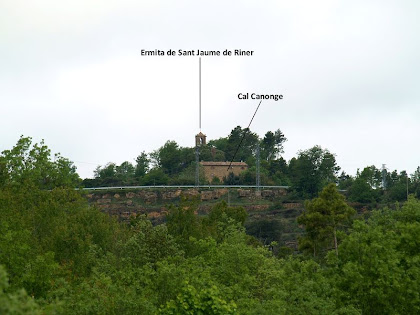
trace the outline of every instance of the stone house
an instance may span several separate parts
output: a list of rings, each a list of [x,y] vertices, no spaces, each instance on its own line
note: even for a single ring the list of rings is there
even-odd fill
[[[229,173],[233,173],[234,175],[238,175],[242,172],[248,169],[248,165],[244,162],[233,162],[228,170],[230,162],[217,162],[209,161],[207,162],[203,161],[199,163],[203,168],[206,179],[211,182],[214,177],[216,177],[223,181],[223,177],[228,177]]]

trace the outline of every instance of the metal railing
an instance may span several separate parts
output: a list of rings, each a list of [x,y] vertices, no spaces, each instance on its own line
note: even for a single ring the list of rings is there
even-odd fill
[[[199,186],[193,185],[155,185],[153,186],[123,186],[101,187],[91,187],[81,188],[81,190],[118,190],[141,189],[159,189],[194,188],[204,189],[219,188],[252,188],[257,189],[255,188],[266,189],[288,189],[290,186],[267,186],[245,185],[197,185]]]

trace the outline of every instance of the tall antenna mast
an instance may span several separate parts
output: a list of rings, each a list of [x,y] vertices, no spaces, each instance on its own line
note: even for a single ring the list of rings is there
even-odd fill
[[[199,145],[200,145],[196,139],[196,146],[195,150],[196,164],[195,180],[195,184],[198,188],[200,184],[199,171]],[[201,134],[201,57],[199,57],[199,128]]]
[[[199,147],[200,146],[196,145],[195,156],[196,154],[196,164],[195,181],[195,186],[197,186],[197,188],[200,184],[199,171]]]
[[[257,143],[256,160],[256,187],[257,191],[260,191],[260,184],[261,186],[260,179],[260,144],[259,139]]]

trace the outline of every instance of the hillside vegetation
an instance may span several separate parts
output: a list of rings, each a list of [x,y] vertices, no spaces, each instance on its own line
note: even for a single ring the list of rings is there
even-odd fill
[[[273,244],[263,244],[257,239],[246,234],[244,225],[248,214],[242,207],[230,207],[224,202],[213,204],[207,215],[200,216],[196,214],[200,201],[194,198],[182,199],[180,203],[169,207],[165,224],[154,225],[144,216],[140,215],[132,218],[129,223],[123,223],[89,205],[85,196],[73,188],[80,182],[71,163],[63,158],[51,161],[46,146],[32,145],[29,138],[21,138],[14,149],[2,153],[0,160],[0,314],[363,314],[418,314],[420,310],[420,252],[420,201],[413,196],[408,201],[392,210],[387,208],[371,211],[368,218],[356,216],[334,184],[323,187],[321,192],[305,203],[305,210],[298,220],[305,230],[299,242],[299,252],[292,254],[286,251],[273,252]]]
[[[337,163],[335,154],[317,145],[311,148],[299,151],[297,156],[287,161],[282,157],[284,141],[288,141],[279,128],[276,132],[269,131],[261,138],[247,128],[243,129],[238,126],[226,137],[208,141],[207,145],[200,146],[200,161],[243,161],[247,163],[249,168],[238,176],[231,174],[221,181],[216,177],[210,180],[206,180],[203,172],[200,173],[200,184],[251,185],[256,185],[256,165],[257,147],[260,146],[260,181],[262,185],[290,186],[294,199],[307,199],[316,197],[323,187],[330,183],[336,183],[341,190],[346,190],[349,201],[364,203],[386,203],[407,200],[407,194],[414,194],[418,199],[420,195],[420,166],[410,175],[405,171],[395,171],[381,170],[372,165],[361,167],[354,176],[345,173]],[[85,179],[83,183],[84,187],[96,187],[142,185],[195,185],[195,147],[181,147],[174,141],[167,141],[162,147],[150,153],[143,152],[138,155],[134,164],[128,161],[118,164],[111,162],[104,166],[98,166],[92,179]]]

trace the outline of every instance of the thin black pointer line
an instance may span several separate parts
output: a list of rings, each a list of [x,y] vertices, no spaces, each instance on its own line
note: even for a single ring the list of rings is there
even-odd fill
[[[247,132],[245,132],[239,144],[231,161],[227,170],[229,171],[229,170],[234,159],[244,139],[247,134]],[[258,105],[256,111],[255,111],[253,116],[247,128],[249,132],[250,125],[251,125],[254,118],[259,108],[262,101],[263,100],[261,100]]]

